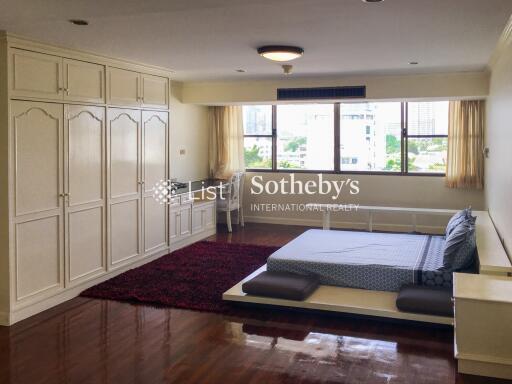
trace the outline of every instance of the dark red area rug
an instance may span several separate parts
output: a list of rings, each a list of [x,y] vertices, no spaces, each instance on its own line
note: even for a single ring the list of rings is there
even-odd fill
[[[173,252],[143,266],[133,269],[82,292],[81,296],[95,298],[142,303],[203,311],[223,313],[229,312],[232,307],[229,303],[222,300],[223,293],[265,263],[267,259],[278,247],[243,244],[234,244],[203,241]]]

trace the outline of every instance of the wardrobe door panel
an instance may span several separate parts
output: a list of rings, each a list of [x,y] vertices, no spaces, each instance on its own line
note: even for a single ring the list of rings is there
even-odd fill
[[[105,103],[105,66],[71,59],[63,59],[64,79],[64,100],[94,103]]]
[[[69,205],[74,206],[89,203],[97,203],[103,201],[104,197],[105,147],[104,143],[105,127],[105,115],[104,108],[100,107],[68,106],[67,131],[67,144],[68,152],[67,156],[68,174],[67,183],[69,187]]]
[[[110,209],[111,258],[111,265],[113,266],[137,257],[140,253],[140,204],[139,200],[132,200],[113,204]]]
[[[63,105],[54,104],[16,101],[12,105],[14,137],[15,167],[15,215],[19,215],[47,211],[58,208],[61,202],[59,194],[62,189],[61,163],[62,159],[62,125]]]
[[[63,282],[61,270],[62,262],[62,222],[60,214],[21,222],[16,224],[15,234],[16,244],[16,300],[19,301],[47,293],[51,293],[62,288]]]
[[[146,254],[153,252],[160,248],[164,248],[168,246],[167,233],[167,216],[168,208],[166,204],[160,204],[154,197],[154,192],[155,188],[159,182],[167,180],[168,176],[167,168],[168,116],[167,112],[157,112],[143,111],[142,115],[143,139],[143,159],[142,163],[143,175],[143,199],[144,205],[143,209],[144,219],[144,249]]]
[[[110,120],[110,176],[111,198],[118,198],[138,195],[139,191],[140,171],[140,119],[138,111],[114,110],[110,110],[112,118]]]
[[[108,177],[107,190],[109,213],[109,222],[108,226],[109,238],[109,268],[115,268],[135,261],[142,253],[142,188],[141,151],[142,147],[141,138],[141,112],[136,110],[109,108],[108,115],[107,151],[108,155]]]
[[[109,68],[108,73],[108,79],[109,77],[108,85],[109,95],[108,99],[110,104],[122,106],[140,106],[141,102],[140,91],[140,74],[137,72],[116,68]]]
[[[163,77],[145,74],[142,74],[142,101],[143,107],[156,108],[163,108],[167,109],[168,107],[169,82],[167,78]]]
[[[106,265],[104,237],[105,228],[104,223],[105,218],[104,211],[104,207],[99,206],[69,213],[67,222],[68,240],[68,250],[69,254],[67,258],[69,262],[68,281],[72,284],[103,273]]]
[[[67,284],[74,285],[106,272],[105,179],[105,110],[101,107],[75,106],[66,106],[65,138],[65,171],[66,179],[65,192],[66,236]]]
[[[158,202],[151,196],[144,198],[144,246],[145,254],[154,251],[159,248],[163,248],[167,246],[167,225],[166,214],[167,206]]]
[[[24,302],[42,299],[64,288],[64,274],[63,203],[64,199],[63,186],[63,106],[58,104],[18,101],[13,101],[11,105],[11,160],[14,182],[11,188],[14,197],[13,208],[14,262],[15,266],[12,284],[14,291],[15,307],[20,301]]]
[[[17,49],[12,49],[10,54],[12,67],[11,88],[11,96],[41,98],[56,100],[62,100],[63,96],[62,79],[62,58],[57,56],[50,55]]]

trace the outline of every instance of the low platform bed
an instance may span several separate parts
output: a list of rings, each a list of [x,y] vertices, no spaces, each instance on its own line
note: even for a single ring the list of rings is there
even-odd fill
[[[453,324],[453,318],[449,317],[403,312],[396,307],[397,291],[396,286],[388,282],[382,282],[379,290],[361,289],[369,286],[350,287],[334,286],[332,281],[324,280],[318,288],[306,299],[302,301],[297,301],[250,295],[246,295],[242,290],[242,284],[256,276],[267,269],[268,265],[264,265],[223,294],[223,299],[229,301],[270,305],[349,313],[439,324]],[[506,275],[512,275],[512,266],[500,242],[489,214],[483,211],[472,213],[477,216],[476,225],[476,232],[479,267],[479,272]],[[405,257],[410,261],[402,262],[407,265],[401,267],[396,265],[396,258],[391,262],[389,278],[398,270],[404,270],[405,279],[404,283],[418,282],[418,278],[423,270],[430,249],[426,243],[436,237],[425,236],[416,236],[415,240],[416,244],[409,247],[410,257]],[[302,251],[293,242],[278,250],[268,261],[274,271],[288,260],[292,253]],[[330,246],[326,241],[321,244],[316,243],[316,250],[341,250]],[[358,268],[362,271],[368,271],[368,260],[352,266],[352,272]],[[357,252],[357,250],[346,248],[346,252]],[[370,277],[364,284],[373,284]],[[382,262],[376,269],[382,272]],[[345,252],[334,252],[338,257]],[[325,236],[330,238],[329,231],[325,231]],[[433,269],[436,261],[431,261]],[[345,285],[346,281],[338,281]],[[308,236],[306,231],[304,239]],[[384,244],[381,240],[380,247]]]

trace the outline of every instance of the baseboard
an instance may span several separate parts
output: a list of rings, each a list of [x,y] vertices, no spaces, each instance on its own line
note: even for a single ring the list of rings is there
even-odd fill
[[[246,222],[273,224],[303,226],[322,227],[322,219],[304,219],[280,217],[256,216],[245,216],[244,218]],[[377,223],[373,222],[373,229],[378,231],[401,232],[411,232],[413,225],[385,223]],[[366,222],[331,221],[331,228],[344,229],[368,230],[368,223]],[[433,226],[417,225],[417,231],[426,233],[439,234],[444,234],[445,230],[445,227],[439,226]]]
[[[481,361],[462,359],[458,359],[458,372],[466,374],[505,379],[512,380],[512,365],[501,364]]]
[[[156,259],[168,253],[170,249],[166,248],[146,257],[107,273],[90,280],[85,281],[82,283],[73,287],[67,288],[52,296],[36,302],[29,303],[25,303],[13,309],[10,314],[4,314],[0,313],[0,324],[5,325],[11,325],[15,323],[37,314],[78,296],[84,290],[118,275],[131,269],[136,268]]]
[[[4,312],[0,312],[0,326],[9,326],[10,324],[10,317],[8,313]]]

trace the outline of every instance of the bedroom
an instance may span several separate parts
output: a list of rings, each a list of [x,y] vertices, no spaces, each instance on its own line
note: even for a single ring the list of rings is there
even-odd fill
[[[510,102],[512,98],[512,3],[508,0],[405,1],[320,0],[248,1],[243,0],[64,2],[2,1],[0,21],[0,80],[1,162],[0,181],[0,383],[193,382],[501,383],[512,377],[512,271],[510,256],[512,240]]]

